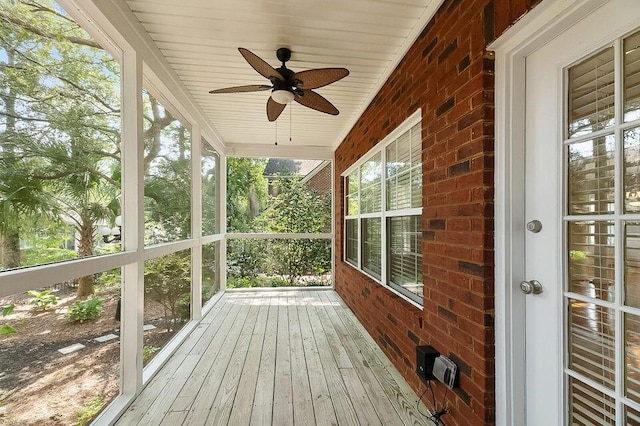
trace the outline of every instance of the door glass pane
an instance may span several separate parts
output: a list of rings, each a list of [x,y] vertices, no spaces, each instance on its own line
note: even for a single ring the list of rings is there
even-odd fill
[[[640,212],[640,128],[637,127],[624,131],[624,184],[625,208],[625,212],[632,213]]]
[[[596,299],[614,301],[614,275],[615,271],[614,244],[614,227],[612,221],[583,221],[570,223],[568,228],[569,250],[568,262],[569,268],[569,291]]]
[[[625,121],[632,121],[640,118],[640,31],[624,40],[624,77]]]
[[[625,396],[640,404],[640,317],[630,314],[625,314],[624,328],[625,340]]]
[[[625,226],[625,248],[624,252],[625,260],[624,259],[625,272],[624,277],[625,305],[640,308],[640,222],[627,222]]]
[[[579,136],[600,130],[614,125],[614,49],[610,47],[590,57],[569,69],[569,125],[568,129],[569,137]]]
[[[570,396],[569,400],[570,406],[570,414],[569,425],[585,425],[592,426],[615,425],[615,399],[571,377],[569,380],[570,386]]]
[[[630,425],[640,425],[640,411],[635,410],[629,407],[625,407],[625,424]]]
[[[609,135],[595,139],[571,144],[568,148],[568,186],[569,214],[575,215],[582,214],[613,213],[614,203],[614,165],[615,139],[614,135]]]
[[[615,359],[614,336],[614,310],[591,303],[584,302],[569,298],[569,328],[568,339],[569,367],[574,371],[594,381],[611,389],[615,388]]]

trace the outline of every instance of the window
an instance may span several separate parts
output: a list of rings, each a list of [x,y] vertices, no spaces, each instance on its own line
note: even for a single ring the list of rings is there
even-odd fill
[[[421,232],[422,196],[422,153],[420,112],[417,112],[349,169],[345,174],[345,261],[358,268],[368,275],[418,304],[423,304]]]

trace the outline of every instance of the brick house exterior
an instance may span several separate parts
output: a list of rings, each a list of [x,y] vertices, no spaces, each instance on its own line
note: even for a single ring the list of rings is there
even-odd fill
[[[459,368],[459,386],[445,395],[450,411],[444,418],[447,425],[495,425],[493,198],[494,194],[494,60],[486,46],[538,2],[533,0],[446,0],[335,152],[335,209],[336,215],[335,288],[416,392],[421,395],[426,388],[415,372],[415,349],[417,345],[429,344],[455,361]],[[341,174],[419,108],[422,108],[422,130],[423,214],[422,218],[424,309],[419,309],[344,262],[344,179]],[[443,385],[435,384],[436,400],[441,403],[445,390]]]

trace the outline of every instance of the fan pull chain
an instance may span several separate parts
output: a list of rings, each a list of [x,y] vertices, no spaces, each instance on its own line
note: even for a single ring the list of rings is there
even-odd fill
[[[292,121],[292,112],[293,106],[291,106],[290,109],[290,136],[289,140],[291,143],[292,139],[291,123]]]
[[[277,120],[275,120],[275,146],[279,145],[278,144],[277,139],[278,141],[277,130]]]

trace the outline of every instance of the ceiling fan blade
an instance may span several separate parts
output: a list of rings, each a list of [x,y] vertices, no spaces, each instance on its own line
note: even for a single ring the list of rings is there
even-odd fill
[[[238,49],[247,62],[260,74],[271,81],[272,78],[276,78],[281,81],[285,81],[282,75],[270,65],[255,54],[244,48],[238,48]]]
[[[349,71],[345,68],[323,68],[319,69],[315,69],[303,71],[293,74],[292,81],[299,80],[301,83],[297,86],[302,89],[312,89],[319,88],[337,81],[349,75]]]
[[[275,102],[270,96],[266,105],[268,120],[271,122],[275,121],[279,116],[282,112],[286,106],[286,104],[282,104]]]
[[[295,101],[309,108],[332,115],[339,115],[339,110],[324,97],[316,93],[311,90],[303,90],[301,96],[296,96]]]
[[[260,91],[264,91],[272,89],[272,86],[266,85],[246,85],[244,86],[239,86],[220,89],[213,90],[209,91],[210,94],[229,93],[252,92]]]

